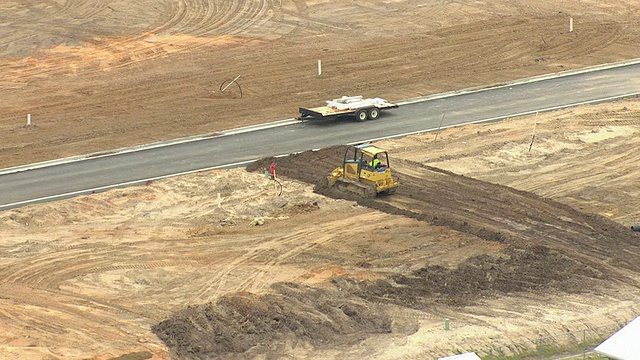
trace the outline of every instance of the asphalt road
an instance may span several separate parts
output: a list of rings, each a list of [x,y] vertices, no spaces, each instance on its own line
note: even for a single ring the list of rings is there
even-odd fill
[[[420,100],[399,102],[400,108],[383,112],[379,119],[362,123],[349,119],[329,121],[316,120],[293,123],[289,125],[250,131],[230,132],[220,136],[198,138],[139,148],[134,151],[125,151],[103,156],[86,157],[72,161],[60,161],[36,166],[0,170],[0,211],[37,202],[48,201],[145,182],[149,179],[155,179],[212,168],[237,166],[259,158],[292,153],[335,145],[360,142],[435,130],[467,123],[495,121],[514,116],[558,109],[589,103],[608,101],[624,97],[638,96],[640,92],[640,63],[557,77],[524,80],[508,85],[484,90],[442,95]],[[298,104],[302,106],[315,106],[312,104]]]

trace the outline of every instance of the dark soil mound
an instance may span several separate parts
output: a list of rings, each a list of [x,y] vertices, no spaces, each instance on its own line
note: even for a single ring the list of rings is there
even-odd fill
[[[361,205],[391,214],[406,216],[473,235],[485,240],[505,243],[518,249],[524,249],[536,245],[543,245],[589,267],[596,268],[606,276],[623,277],[625,282],[629,280],[621,269],[640,271],[640,265],[635,254],[640,253],[640,234],[632,232],[629,228],[601,216],[582,212],[558,202],[519,190],[470,178],[418,163],[404,160],[391,160],[391,167],[400,180],[400,186],[394,195],[368,199],[321,186],[327,174],[341,164],[346,146],[336,146],[318,151],[310,151],[276,159],[279,174],[315,185],[316,191],[326,196],[357,201]],[[270,164],[273,159],[264,159],[248,167],[248,171],[258,171]],[[554,269],[548,269],[551,275]]]
[[[586,267],[576,261],[542,246],[535,246],[526,249],[518,250],[513,249],[503,256],[498,258],[486,255],[472,257],[452,270],[441,266],[428,266],[408,275],[400,274],[387,279],[364,283],[345,278],[336,278],[335,283],[342,288],[364,299],[378,303],[382,301],[417,309],[427,309],[437,303],[456,307],[474,304],[483,299],[519,292],[542,290],[553,290],[567,292],[581,292],[590,290],[603,275],[595,269]]]
[[[339,145],[317,151],[307,151],[300,153],[278,158],[270,157],[261,159],[251,164],[246,167],[247,171],[262,173],[269,170],[269,167],[272,162],[276,162],[276,170],[277,176],[284,176],[311,184],[315,184],[342,163],[347,146]]]
[[[156,325],[152,329],[172,350],[173,355],[177,358],[190,358],[207,359],[220,357],[227,358],[231,355],[243,353],[250,358],[252,354],[277,354],[280,348],[287,343],[295,345],[299,340],[318,348],[356,343],[375,333],[391,333],[391,320],[381,308],[356,297],[342,294],[337,290],[315,289],[288,283],[273,285],[274,294],[259,296],[248,293],[235,294],[224,297],[214,304],[190,307],[175,314],[170,318]]]
[[[339,347],[356,343],[373,334],[391,333],[395,323],[399,333],[407,334],[407,329],[417,329],[410,319],[387,316],[388,304],[424,310],[440,305],[459,307],[476,303],[486,298],[523,291],[548,290],[578,292],[588,290],[601,278],[602,274],[543,246],[535,246],[522,250],[513,250],[501,257],[493,257],[485,255],[473,257],[453,269],[436,266],[427,266],[411,274],[373,281],[362,281],[347,277],[339,277],[332,280],[335,289],[320,289],[300,286],[289,283],[272,285],[274,293],[262,296],[245,293],[229,295],[215,303],[187,308],[151,328],[171,349],[175,358],[201,359],[239,357],[250,358],[260,354],[277,356],[287,346],[295,346],[299,342],[318,348]]]

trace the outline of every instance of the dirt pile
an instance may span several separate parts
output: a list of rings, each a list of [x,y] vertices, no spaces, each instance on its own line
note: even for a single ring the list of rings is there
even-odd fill
[[[617,267],[636,271],[640,270],[634,255],[640,248],[640,236],[624,226],[599,215],[581,212],[570,206],[527,192],[470,178],[408,160],[392,160],[391,166],[400,179],[401,185],[395,195],[373,199],[362,199],[316,185],[316,190],[330,197],[345,198],[356,201],[361,205],[391,214],[402,215],[446,227],[490,241],[497,241],[521,249],[534,245],[545,245],[552,249],[581,258],[580,262],[599,269],[605,273],[617,271],[606,264],[614,259]],[[338,146],[318,151],[310,151],[277,159],[279,173],[312,184],[322,184],[322,178],[342,162],[345,146]],[[263,168],[274,159],[264,159],[246,169],[250,171]]]
[[[398,160],[391,164],[402,184],[396,195],[379,197],[375,199],[350,198],[363,206],[394,215],[399,215],[466,234],[475,242],[489,241],[501,244],[504,248],[496,255],[485,254],[473,256],[452,267],[428,264],[428,260],[416,271],[367,280],[339,276],[332,279],[330,288],[303,287],[291,284],[274,284],[272,293],[263,296],[241,293],[228,296],[216,303],[186,309],[154,327],[154,331],[179,356],[208,356],[232,353],[249,355],[276,353],[298,341],[315,348],[343,346],[373,333],[393,333],[390,319],[385,312],[392,306],[426,311],[440,305],[451,307],[467,307],[492,298],[520,293],[599,293],[605,284],[603,280],[635,284],[626,271],[640,271],[634,255],[640,250],[639,236],[623,226],[598,215],[583,213],[573,208],[533,194],[455,174],[407,160]],[[317,151],[311,151],[277,159],[267,158],[250,165],[246,170],[261,172],[273,161],[277,162],[278,173],[313,184],[318,182],[341,161],[346,147],[339,146]],[[348,195],[317,185],[315,190],[331,197],[343,198]]]
[[[533,246],[524,250],[511,250],[501,258],[484,255],[472,257],[452,270],[441,266],[428,266],[410,274],[375,280],[363,280],[341,275],[331,280],[332,287],[311,287],[288,283],[275,283],[270,294],[260,295],[244,292],[227,295],[216,302],[186,308],[151,328],[171,349],[175,358],[228,358],[232,356],[247,358],[263,355],[279,357],[289,347],[338,348],[355,344],[374,334],[409,335],[417,330],[416,322],[395,314],[391,316],[390,304],[405,308],[428,310],[439,305],[459,307],[473,304],[486,299],[521,291],[532,292],[543,290],[561,292],[582,292],[595,286],[603,274],[543,246]]]
[[[261,296],[244,292],[224,296],[214,304],[186,308],[164,321],[154,326],[152,330],[170,347],[177,358],[207,358],[222,357],[227,358],[231,355],[243,353],[243,357],[250,358],[259,354],[275,356],[280,355],[287,346],[294,346],[298,343],[307,343],[316,348],[336,347],[354,344],[375,333],[390,333],[392,320],[380,307],[334,289],[311,288],[290,283],[278,283],[273,285],[273,293]]]
[[[558,292],[582,292],[594,287],[603,276],[600,272],[566,256],[551,250],[544,246],[534,246],[523,249],[509,249],[501,258],[488,255],[480,255],[468,259],[457,267],[451,269],[440,266],[427,266],[407,275],[399,274],[389,279],[380,280],[374,283],[359,284],[350,287],[355,294],[373,302],[388,302],[407,307],[426,310],[437,304],[442,304],[456,307],[476,304],[484,299],[521,292],[551,291]]]

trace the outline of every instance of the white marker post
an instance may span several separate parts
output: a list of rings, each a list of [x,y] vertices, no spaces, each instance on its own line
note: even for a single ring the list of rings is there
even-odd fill
[[[569,32],[573,32],[574,25],[573,18],[570,18],[569,21]]]
[[[217,193],[217,202],[218,208],[221,208],[221,197],[220,193]]]
[[[27,126],[31,126],[32,124],[32,116],[31,114],[27,114]]]
[[[322,69],[321,60],[318,60],[318,76],[320,76],[322,72]]]

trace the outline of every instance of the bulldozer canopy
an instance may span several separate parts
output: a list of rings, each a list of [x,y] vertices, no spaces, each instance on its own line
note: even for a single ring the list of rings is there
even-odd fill
[[[378,154],[387,152],[386,150],[379,148],[371,144],[367,143],[366,144],[362,144],[354,147],[359,149],[365,154],[370,156],[373,157]]]

